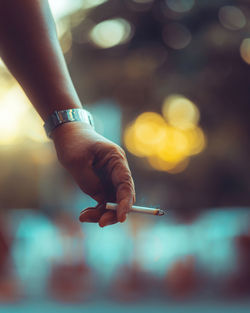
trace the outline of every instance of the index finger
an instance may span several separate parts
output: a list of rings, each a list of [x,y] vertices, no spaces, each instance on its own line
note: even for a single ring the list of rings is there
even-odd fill
[[[117,208],[117,220],[120,222],[124,222],[126,218],[126,215],[131,208],[135,200],[135,189],[133,180],[126,158],[124,154],[117,160],[112,162],[115,162],[112,167],[112,172],[111,179],[116,191],[116,201],[118,205]]]

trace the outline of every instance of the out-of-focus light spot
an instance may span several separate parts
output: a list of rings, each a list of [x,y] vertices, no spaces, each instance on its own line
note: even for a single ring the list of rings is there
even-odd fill
[[[19,142],[23,139],[28,137],[34,139],[35,141],[42,142],[48,141],[42,129],[42,123],[38,124],[39,117],[38,119],[37,114],[32,108],[32,112],[28,113],[31,109],[31,105],[28,100],[21,88],[17,84],[8,90],[7,90],[0,100],[0,145],[6,145],[15,144]]]
[[[153,112],[147,112],[142,114],[136,119],[135,124],[135,135],[137,139],[141,142],[145,144],[154,145],[156,145],[166,138],[166,131],[165,122],[163,118],[158,114]]]
[[[148,151],[146,146],[142,145],[138,145],[138,144],[135,137],[135,129],[134,124],[132,124],[127,127],[124,133],[124,143],[128,151],[133,154],[139,157],[143,157],[146,156]]]
[[[218,16],[219,16],[220,23],[226,28],[232,30],[238,30],[242,28],[246,25],[246,19],[242,11],[238,8],[234,6],[222,6],[224,7],[220,8]]]
[[[195,1],[193,0],[165,0],[168,7],[173,11],[179,13],[183,13],[188,11],[191,10],[195,3]]]
[[[152,112],[145,112],[139,116],[136,120],[134,124],[127,128],[124,135],[124,141],[127,148],[130,152],[138,156],[147,156],[151,155],[155,153],[157,148],[166,137],[166,124],[163,118],[159,114]]]
[[[188,165],[190,160],[189,158],[186,158],[184,159],[180,162],[175,165],[176,166],[172,168],[167,171],[171,174],[177,174],[182,172],[186,169]]]
[[[193,155],[198,154],[203,151],[206,145],[206,139],[204,134],[201,128],[197,127],[185,131],[185,135],[187,139],[189,148],[189,155]]]
[[[120,44],[125,43],[131,38],[131,26],[125,19],[119,18],[116,19],[108,20],[102,22],[98,24],[91,30],[90,35],[91,40],[99,47],[102,48],[110,48]]]
[[[157,150],[157,154],[159,158],[167,162],[176,164],[183,160],[189,153],[189,147],[187,139],[184,133],[179,130],[172,127],[168,127],[166,134],[166,140],[159,145]]]
[[[250,64],[250,38],[247,38],[243,40],[240,47],[240,53],[243,60],[248,64]]]
[[[164,171],[168,172],[173,169],[176,165],[176,163],[171,163],[163,160],[156,156],[152,156],[148,158],[148,161],[149,163],[152,167],[153,168],[159,171]]]
[[[179,173],[185,170],[189,163],[189,157],[199,153],[205,148],[206,142],[205,136],[202,130],[197,126],[199,118],[199,112],[195,105],[189,100],[182,96],[178,95],[172,95],[166,99],[163,106],[163,110],[166,121],[160,114],[153,112],[146,112],[139,115],[135,121],[126,128],[124,135],[124,142],[127,149],[133,154],[139,157],[146,157],[149,163],[154,169],[174,174]]]
[[[21,120],[21,117],[26,113],[28,109],[28,105],[24,101],[20,101],[20,97],[21,93],[20,89],[16,86],[5,93],[4,97],[0,100],[0,144],[7,144],[11,143],[17,139],[18,139]]]
[[[200,115],[199,112],[198,108],[188,99],[180,95],[174,95],[170,96],[164,101],[162,109],[163,113],[164,116],[169,123],[171,125],[175,127],[183,130],[192,128],[196,126],[199,120]]]
[[[192,36],[189,30],[183,25],[179,23],[170,23],[165,26],[163,30],[163,39],[166,45],[173,49],[179,50],[184,48],[188,46],[191,42]]]

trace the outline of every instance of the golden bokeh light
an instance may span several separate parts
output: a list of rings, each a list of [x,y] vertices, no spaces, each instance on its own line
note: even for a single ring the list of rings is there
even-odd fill
[[[243,40],[240,47],[240,53],[243,60],[248,64],[250,64],[250,38],[247,38]]]
[[[201,128],[197,126],[200,116],[198,108],[188,99],[179,95],[172,95],[165,100],[163,106],[163,111],[165,119],[159,114],[155,112],[145,112],[138,116],[135,121],[126,128],[124,135],[124,142],[126,147],[130,152],[138,157],[146,157],[152,168],[161,171],[167,172],[173,174],[179,173],[185,170],[189,164],[190,156],[197,154],[203,151],[206,145],[206,138]]]
[[[143,144],[150,146],[154,149],[154,145],[158,145],[161,142],[166,138],[166,125],[164,119],[159,114],[152,112],[145,112],[138,117],[135,122],[135,135],[137,140]]]
[[[31,106],[31,105],[21,88],[16,83],[10,88],[5,90],[5,93],[1,96],[0,103],[0,145],[9,145],[21,143],[23,139],[28,138],[40,142],[44,142],[48,141],[44,132],[42,125],[42,120]]]
[[[172,163],[165,161],[161,159],[156,156],[152,156],[148,158],[148,161],[149,163],[152,167],[153,168],[159,171],[164,171],[168,172],[173,169],[176,165],[176,163]]]
[[[157,156],[164,161],[176,164],[184,159],[189,153],[189,148],[188,141],[184,133],[179,130],[169,126],[168,128],[167,126],[166,138],[158,147],[157,152]]]
[[[188,142],[189,151],[189,155],[193,155],[198,154],[204,150],[206,145],[206,139],[204,134],[201,128],[197,127],[184,132]]]
[[[167,97],[163,104],[162,110],[165,118],[168,122],[171,125],[179,129],[185,130],[188,129],[195,127],[198,123],[200,116],[199,111],[195,104],[188,99],[184,97],[181,95],[172,95],[168,97]]]
[[[130,39],[132,30],[130,24],[125,19],[119,18],[115,18],[117,19],[112,19],[103,21],[96,25],[94,27],[90,32],[90,37],[91,39],[98,47],[103,48],[110,48],[115,46],[126,42]]]
[[[152,168],[156,170],[161,171],[167,172],[172,174],[176,174],[181,172],[185,170],[187,167],[189,163],[189,158],[185,158],[183,161],[176,163],[170,163],[165,161],[161,159],[156,156],[154,156],[147,159]]]
[[[124,136],[124,141],[127,148],[130,152],[137,156],[149,156],[155,154],[159,145],[165,140],[166,136],[166,124],[163,118],[159,114],[152,112],[145,112],[138,117],[133,124],[128,127],[125,131]]]
[[[147,156],[147,147],[145,147],[142,143],[141,145],[137,143],[135,136],[135,129],[134,124],[128,126],[127,127],[124,133],[124,143],[128,151],[133,154],[139,157],[143,157]]]

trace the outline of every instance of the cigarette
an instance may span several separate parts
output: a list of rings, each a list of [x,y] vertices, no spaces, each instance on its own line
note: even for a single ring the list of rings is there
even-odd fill
[[[133,205],[129,212],[133,212],[140,213],[149,214],[153,215],[162,216],[165,214],[164,210],[157,208],[153,208],[138,206]],[[106,202],[106,209],[111,210],[116,210],[118,205],[119,204],[113,203],[108,202],[107,204]]]

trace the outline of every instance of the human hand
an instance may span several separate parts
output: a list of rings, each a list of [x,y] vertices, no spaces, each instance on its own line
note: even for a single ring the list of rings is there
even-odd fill
[[[52,138],[54,142],[58,158],[61,163],[72,175],[82,191],[89,195],[98,202],[96,208],[88,208],[82,211],[79,218],[81,222],[98,222],[101,227],[113,224],[117,222],[124,222],[126,219],[126,215],[135,201],[135,194],[134,183],[131,174],[124,151],[117,145],[95,132],[93,128],[86,123],[75,122],[73,123],[66,123],[55,129],[52,133]],[[106,202],[115,202],[118,204],[117,211],[106,210],[105,207]]]

